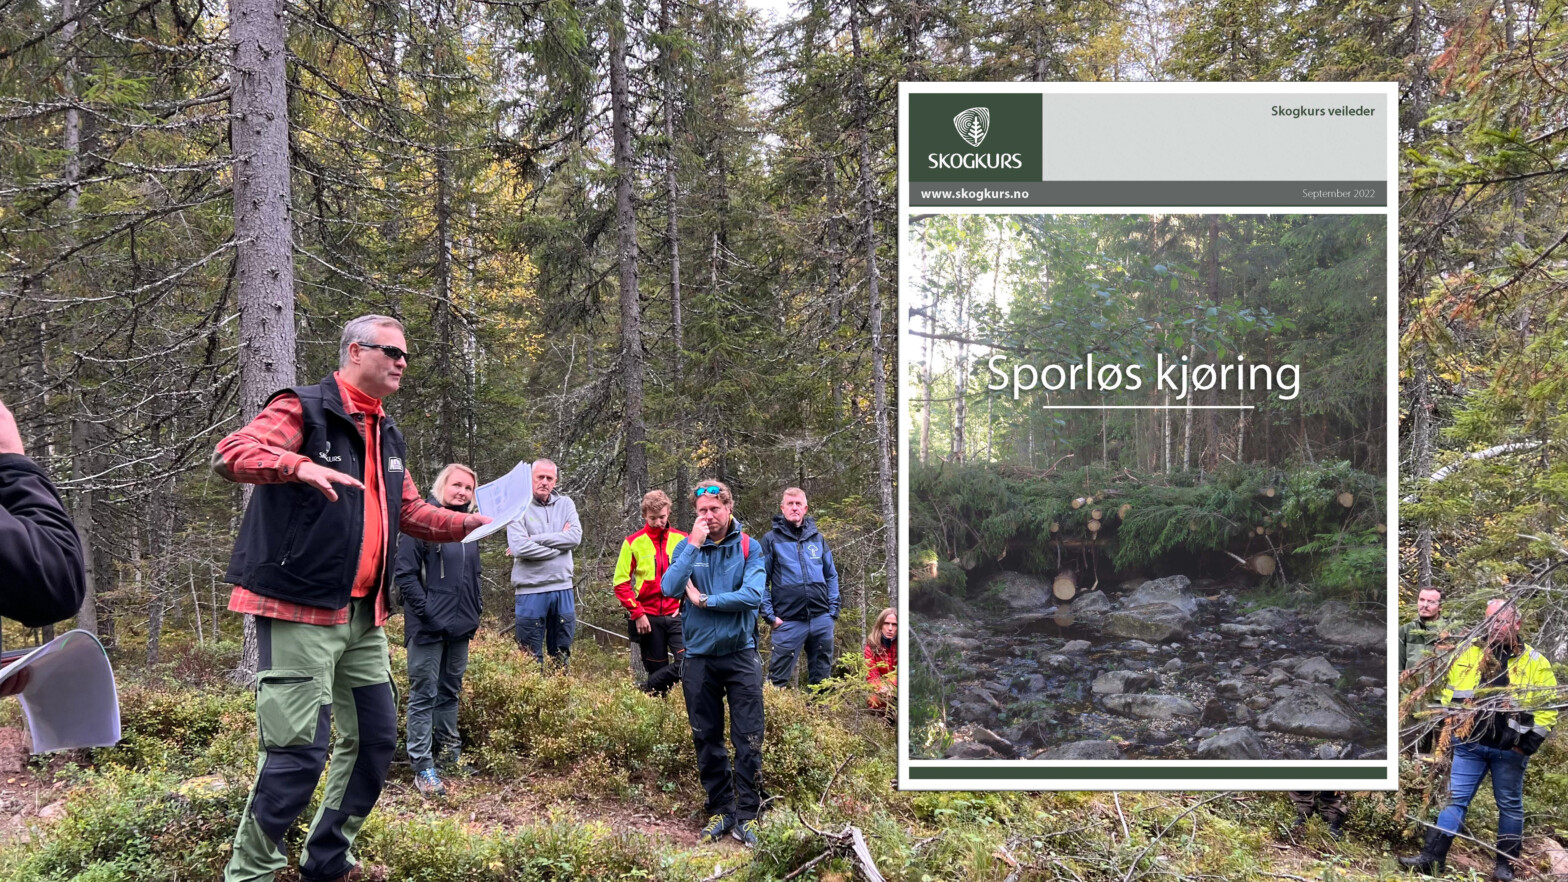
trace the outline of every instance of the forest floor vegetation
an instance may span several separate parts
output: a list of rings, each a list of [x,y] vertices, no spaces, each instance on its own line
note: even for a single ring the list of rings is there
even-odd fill
[[[819,695],[768,687],[763,782],[769,800],[754,853],[731,841],[699,846],[702,804],[681,697],[651,698],[635,689],[622,651],[582,642],[568,674],[543,675],[506,637],[491,631],[476,638],[459,720],[476,774],[448,779],[448,799],[427,801],[416,793],[406,761],[394,764],[387,788],[359,840],[357,856],[403,882],[641,879],[675,881],[782,879],[827,853],[794,879],[859,879],[853,854],[826,836],[854,826],[863,833],[877,870],[888,880],[924,880],[1369,879],[1395,876],[1394,854],[1415,841],[1404,811],[1430,818],[1428,802],[1442,787],[1430,770],[1409,769],[1403,793],[1354,795],[1345,841],[1333,841],[1318,820],[1294,840],[1286,835],[1293,813],[1283,794],[898,792],[892,785],[897,769],[895,732],[867,710],[862,673],[851,665]],[[120,747],[25,759],[13,745],[10,769],[0,770],[0,878],[19,881],[130,882],[217,878],[255,766],[252,695],[221,676],[237,656],[237,646],[184,647],[150,676],[126,678],[121,690],[125,737]],[[1536,856],[1568,793],[1565,752],[1550,740],[1526,779]],[[0,707],[0,734],[20,730],[20,711],[13,702]],[[1484,795],[1471,811],[1474,829],[1488,829],[1494,818]],[[1461,845],[1450,864],[1480,867],[1482,858]],[[305,820],[287,833],[289,850],[297,856]],[[393,648],[394,674],[403,679],[403,651]]]

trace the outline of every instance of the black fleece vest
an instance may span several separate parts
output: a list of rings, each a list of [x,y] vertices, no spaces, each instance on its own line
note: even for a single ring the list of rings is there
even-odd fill
[[[331,503],[320,491],[304,483],[257,484],[242,522],[225,580],[263,596],[319,608],[340,609],[349,604],[364,534],[364,491],[340,484],[334,486],[339,500]],[[361,432],[344,408],[336,379],[331,376],[317,384],[282,390],[268,399],[291,393],[299,397],[303,410],[303,435],[299,452],[316,464],[335,469],[363,481],[366,452]],[[379,590],[389,590],[398,533],[406,451],[404,439],[389,416],[379,418],[382,481],[388,518]]]

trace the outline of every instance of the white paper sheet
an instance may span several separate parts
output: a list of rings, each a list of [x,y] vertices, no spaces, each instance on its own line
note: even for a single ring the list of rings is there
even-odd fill
[[[30,671],[28,684],[19,697],[32,737],[34,753],[43,753],[76,748],[114,746],[121,738],[121,718],[113,672],[102,645],[90,631],[70,630],[0,670],[0,684],[24,670]]]
[[[504,529],[509,524],[523,515],[532,499],[531,471],[533,463],[525,460],[520,462],[505,476],[481,486],[475,492],[475,500],[480,513],[492,518],[492,522],[477,528],[465,537],[462,542],[473,542]]]

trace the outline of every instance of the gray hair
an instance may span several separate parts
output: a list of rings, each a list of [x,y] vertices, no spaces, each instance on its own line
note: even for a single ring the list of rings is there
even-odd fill
[[[391,327],[406,333],[403,324],[393,317],[376,314],[370,314],[357,317],[345,324],[341,335],[339,355],[340,359],[340,368],[347,366],[349,358],[349,346],[354,343],[373,343],[373,329],[380,327]]]

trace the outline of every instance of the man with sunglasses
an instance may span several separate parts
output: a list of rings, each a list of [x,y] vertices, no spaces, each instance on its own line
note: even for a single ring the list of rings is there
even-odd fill
[[[238,828],[225,882],[269,880],[287,864],[282,837],[311,798],[330,751],[332,763],[324,795],[306,837],[298,874],[306,882],[363,878],[350,848],[381,792],[397,740],[397,710],[384,631],[399,531],[430,542],[454,542],[491,519],[482,515],[448,510],[424,501],[405,469],[406,444],[380,402],[397,391],[408,360],[402,324],[387,316],[367,315],[352,320],[342,329],[339,370],[318,383],[277,391],[251,423],[218,442],[212,466],[227,480],[257,485],[246,510],[225,579],[234,585],[228,609],[256,616],[258,650],[257,705],[260,753],[257,776]],[[335,746],[328,743],[334,723],[338,734]]]
[[[718,481],[704,481],[692,491],[697,518],[689,535],[676,546],[659,588],[665,597],[685,597],[684,636],[687,651],[683,677],[683,689],[696,752],[700,779],[706,792],[709,819],[699,838],[705,843],[716,842],[729,832],[747,847],[756,846],[763,725],[763,668],[755,647],[756,622],[765,584],[764,558],[758,541],[746,535],[732,513],[733,501],[729,487]],[[728,704],[735,759],[732,767],[724,739],[725,700]]]

